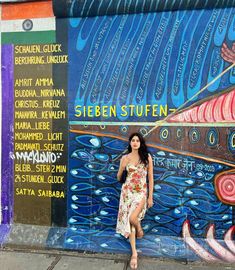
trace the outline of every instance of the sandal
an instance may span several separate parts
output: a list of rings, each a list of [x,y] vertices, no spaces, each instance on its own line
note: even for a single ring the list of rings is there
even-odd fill
[[[137,259],[137,255],[132,255],[131,257],[130,264],[130,268],[133,269],[137,269],[138,265]]]

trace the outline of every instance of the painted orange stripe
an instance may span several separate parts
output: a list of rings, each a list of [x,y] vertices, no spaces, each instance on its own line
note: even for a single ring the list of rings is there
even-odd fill
[[[39,18],[52,17],[54,16],[52,6],[52,1],[50,0],[46,0],[48,1],[31,2],[25,3],[3,4],[2,5],[2,20],[13,20],[31,18]]]

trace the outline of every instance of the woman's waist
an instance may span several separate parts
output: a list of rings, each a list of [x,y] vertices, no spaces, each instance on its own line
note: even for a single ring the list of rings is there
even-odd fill
[[[132,184],[135,185],[147,186],[147,183],[146,178],[142,179],[136,179],[131,177],[127,177],[126,179],[126,183]]]

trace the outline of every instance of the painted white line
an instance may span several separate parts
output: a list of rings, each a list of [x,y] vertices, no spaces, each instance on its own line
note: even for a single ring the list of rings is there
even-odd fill
[[[14,20],[2,20],[1,23],[2,29],[1,27],[1,32],[5,33],[16,32],[23,32],[42,31],[52,31],[56,29],[56,25],[55,18],[53,17],[49,18],[39,18]]]

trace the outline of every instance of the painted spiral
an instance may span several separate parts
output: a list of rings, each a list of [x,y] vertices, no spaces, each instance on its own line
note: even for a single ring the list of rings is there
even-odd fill
[[[232,205],[235,205],[235,174],[225,174],[218,176],[215,181],[216,189],[217,194],[220,200],[224,203]]]

